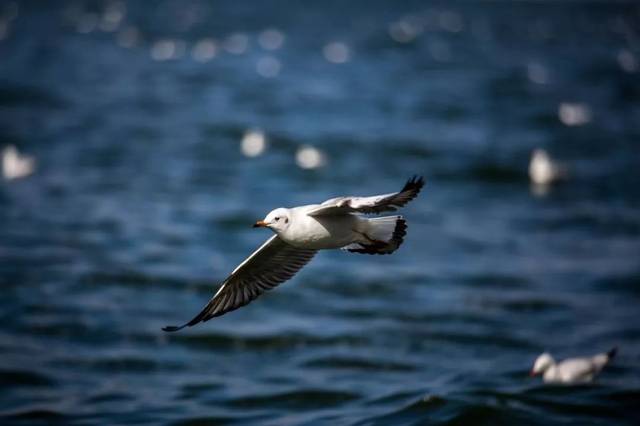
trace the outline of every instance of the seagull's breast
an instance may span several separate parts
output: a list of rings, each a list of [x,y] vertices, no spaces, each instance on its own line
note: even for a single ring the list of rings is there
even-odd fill
[[[558,367],[555,365],[553,365],[544,372],[543,377],[543,381],[546,383],[558,383],[562,382],[562,379],[559,373]]]
[[[350,214],[343,214],[337,215],[312,217],[307,215],[306,212],[311,210],[318,205],[311,205],[291,209],[291,225],[279,235],[284,241],[296,247],[311,249],[330,249],[341,248],[354,242],[357,237],[357,232],[361,219],[357,216]]]

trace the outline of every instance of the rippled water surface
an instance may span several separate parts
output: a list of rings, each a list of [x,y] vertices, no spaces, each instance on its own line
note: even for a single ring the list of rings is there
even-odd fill
[[[640,417],[640,8],[632,2],[481,2],[234,2],[230,1],[74,2],[0,1],[0,146],[13,145],[38,161],[31,177],[0,181],[0,424],[245,424],[268,425],[328,424],[365,425],[470,424],[638,424]],[[179,333],[167,335],[160,327],[189,320],[209,299],[222,279],[270,234],[249,226],[272,208],[316,202],[341,194],[370,194],[395,191],[412,174],[423,174],[428,182],[421,196],[404,210],[410,229],[404,245],[392,256],[376,257],[324,251],[294,279],[242,309]],[[534,358],[545,349],[560,358],[618,348],[620,354],[592,386],[546,386],[526,376]],[[531,188],[526,174],[530,151],[542,146],[568,166],[569,179],[549,188]],[[266,145],[257,137],[241,146],[243,135],[252,128],[264,132]]]

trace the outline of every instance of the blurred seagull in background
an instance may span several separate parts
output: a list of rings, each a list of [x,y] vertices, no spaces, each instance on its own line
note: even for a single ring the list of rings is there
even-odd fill
[[[291,278],[312,259],[318,250],[341,248],[350,252],[366,254],[390,254],[399,248],[406,233],[407,226],[403,217],[399,215],[370,218],[363,216],[396,210],[415,198],[425,184],[423,178],[416,176],[409,180],[399,192],[367,197],[344,196],[330,199],[322,203],[291,208],[279,208],[272,211],[262,220],[258,221],[253,227],[270,228],[275,234],[245,260],[226,278],[217,292],[199,314],[183,326],[167,326],[162,330],[171,332],[203,322],[246,305],[266,291]]]
[[[540,148],[533,150],[529,165],[529,174],[531,182],[536,185],[544,186],[552,184],[554,182],[565,179],[567,176],[567,172],[566,167],[555,162],[545,150]]]
[[[36,163],[32,157],[20,154],[16,147],[12,145],[9,145],[4,148],[2,152],[2,174],[5,179],[10,180],[22,178],[30,175],[34,172]]]
[[[613,348],[608,352],[595,355],[590,357],[574,358],[570,358],[557,363],[549,353],[544,353],[538,356],[530,373],[531,376],[542,375],[544,383],[573,384],[590,383],[614,357],[617,352],[617,348]]]

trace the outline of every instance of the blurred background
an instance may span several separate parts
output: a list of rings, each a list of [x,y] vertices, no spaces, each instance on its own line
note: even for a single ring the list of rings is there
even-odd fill
[[[2,424],[395,424],[637,424],[640,387],[640,7],[636,2],[507,2],[275,1],[261,2],[168,0],[160,1],[0,1],[0,139],[4,176],[0,182],[0,413]],[[398,190],[412,174],[423,174],[428,182],[421,196],[404,210],[410,227],[404,246],[392,256],[376,257],[325,251],[292,280],[240,310],[174,335],[160,329],[192,318],[210,298],[221,280],[271,233],[249,227],[273,208],[318,202],[337,195],[370,195]],[[618,345],[620,354],[592,386],[550,387],[526,376],[535,357],[546,349],[558,358],[602,352]],[[564,169],[561,182],[529,183],[529,157],[535,148],[545,149]]]

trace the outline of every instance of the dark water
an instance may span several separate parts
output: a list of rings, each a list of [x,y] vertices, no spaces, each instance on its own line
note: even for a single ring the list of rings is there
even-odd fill
[[[286,2],[21,2],[0,2],[0,145],[12,144],[38,160],[37,172],[25,179],[0,182],[0,424],[291,424],[541,424],[639,424],[640,411],[640,6],[631,2],[500,3]],[[228,272],[270,234],[249,227],[272,208],[313,202],[347,193],[365,195],[393,191],[415,172],[428,180],[423,194],[404,211],[410,224],[407,241],[394,256],[375,257],[324,252],[291,281],[240,310],[178,334],[163,334],[161,326],[183,322],[198,312]],[[544,386],[526,376],[533,360],[545,348],[561,358],[606,350],[617,345],[620,354],[593,385],[573,387]],[[543,146],[570,167],[571,179],[538,194],[530,189],[526,170],[529,152]],[[261,157],[243,156],[239,141],[250,128],[263,128],[269,143]],[[296,166],[296,150],[308,144],[324,152],[327,164],[311,171]],[[194,51],[197,41],[211,37],[218,45],[213,58],[206,42]]]

